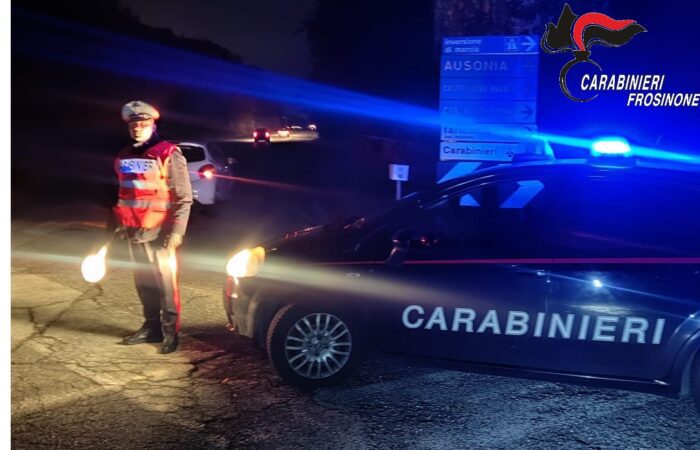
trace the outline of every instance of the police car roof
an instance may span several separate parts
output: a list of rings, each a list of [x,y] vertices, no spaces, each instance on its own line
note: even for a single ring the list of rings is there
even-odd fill
[[[700,165],[641,160],[633,158],[628,158],[623,160],[615,158],[602,158],[594,160],[580,159],[553,159],[516,163],[508,163],[476,170],[467,175],[436,185],[437,190],[451,190],[476,181],[492,178],[505,178],[525,176],[542,176],[564,171],[568,173],[577,172],[620,173],[644,175],[685,182],[691,184],[700,184]]]

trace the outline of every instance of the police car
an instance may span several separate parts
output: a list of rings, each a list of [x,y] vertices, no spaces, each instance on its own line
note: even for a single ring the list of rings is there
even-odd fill
[[[173,143],[180,148],[187,162],[194,200],[204,206],[212,205],[219,201],[228,199],[233,184],[232,171],[233,160],[225,158],[220,148],[214,143],[206,144],[194,142],[174,141]]]
[[[418,357],[470,371],[626,389],[674,397],[689,391],[700,401],[700,237],[700,178],[698,172],[630,160],[624,163],[580,160],[531,162],[484,169],[407,197],[385,211],[341,223],[300,230],[264,245],[239,251],[228,261],[224,303],[230,327],[265,348],[277,373],[289,383],[311,387],[336,383],[349,375],[369,348]]]

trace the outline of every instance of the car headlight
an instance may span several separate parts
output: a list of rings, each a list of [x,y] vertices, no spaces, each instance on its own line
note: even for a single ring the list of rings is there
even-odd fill
[[[228,275],[237,278],[249,277],[254,276],[259,273],[263,265],[265,257],[265,251],[263,247],[256,247],[252,249],[246,249],[241,251],[230,258],[226,266],[226,271]]]

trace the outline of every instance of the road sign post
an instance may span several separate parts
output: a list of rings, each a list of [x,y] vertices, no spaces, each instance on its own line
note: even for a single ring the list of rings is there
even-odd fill
[[[401,187],[401,183],[408,180],[409,176],[409,166],[407,165],[389,164],[389,178],[396,181],[396,200],[400,200],[402,198]]]

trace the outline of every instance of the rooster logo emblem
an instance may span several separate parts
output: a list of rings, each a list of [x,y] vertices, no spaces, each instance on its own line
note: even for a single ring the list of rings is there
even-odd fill
[[[569,91],[566,81],[566,76],[571,67],[580,63],[590,63],[600,70],[600,65],[590,58],[591,52],[590,48],[597,43],[610,47],[618,47],[630,41],[636,34],[647,31],[642,25],[631,19],[616,20],[602,13],[592,12],[578,16],[572,12],[570,5],[566,3],[556,25],[551,22],[547,24],[546,29],[541,41],[541,47],[545,53],[557,53],[569,51],[573,53],[574,58],[563,66],[559,76],[559,83],[563,93],[570,99],[579,102],[585,102],[595,99],[598,94],[586,99],[574,97]]]

